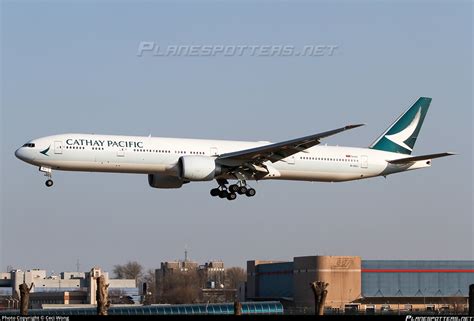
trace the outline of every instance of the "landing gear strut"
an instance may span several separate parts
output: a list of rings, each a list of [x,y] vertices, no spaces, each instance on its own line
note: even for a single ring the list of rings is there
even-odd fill
[[[39,166],[39,171],[43,172],[48,179],[46,180],[45,184],[47,187],[51,187],[54,184],[52,179],[52,172],[51,168],[47,167],[45,167],[41,166],[40,168]]]
[[[248,197],[252,197],[256,195],[256,190],[252,188],[248,187],[245,180],[239,180],[237,184],[233,184],[227,187],[228,181],[226,180],[217,180],[219,187],[209,190],[212,197],[218,196],[221,198],[226,198],[229,200],[234,200],[237,198],[237,194],[241,195],[245,195]]]

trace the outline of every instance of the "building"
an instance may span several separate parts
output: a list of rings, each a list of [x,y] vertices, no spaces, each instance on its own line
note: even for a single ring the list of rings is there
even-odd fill
[[[325,307],[327,312],[338,313],[349,310],[356,310],[369,313],[397,311],[423,311],[427,310],[459,312],[466,311],[469,285],[474,283],[474,261],[386,260],[363,260],[356,256],[307,256],[305,257],[296,257],[290,262],[261,261],[255,260],[247,262],[247,282],[245,292],[246,300],[279,300],[291,309],[301,312],[314,310],[314,297],[309,285],[313,281],[323,281],[329,283]]]
[[[363,260],[362,265],[362,297],[354,302],[361,304],[362,309],[393,311],[403,310],[407,311],[426,310],[444,311],[443,310],[462,312],[467,308],[467,301],[469,294],[469,285],[474,283],[474,261],[455,261],[441,260],[437,261],[415,260]]]
[[[43,308],[47,305],[65,305],[69,306],[74,305],[81,305],[83,306],[88,304],[88,295],[87,291],[52,291],[48,292],[34,292],[30,293],[30,308],[35,309],[39,309]]]
[[[162,303],[167,300],[165,298],[165,293],[168,289],[170,287],[169,283],[173,281],[173,276],[179,273],[184,273],[188,274],[189,272],[194,273],[196,272],[199,266],[197,262],[187,260],[179,261],[161,262],[160,269],[155,269],[155,287],[156,291],[155,296],[155,302],[159,302]]]
[[[96,304],[96,283],[95,279],[100,276],[104,275],[109,286],[109,294],[118,293],[125,296],[129,296],[138,303],[140,298],[138,294],[138,290],[135,279],[110,279],[108,273],[102,271],[99,267],[94,267],[88,272],[62,272],[57,275],[52,274],[48,276],[46,270],[36,269],[32,269],[24,271],[20,270],[13,270],[9,272],[0,274],[0,286],[8,290],[2,301],[5,308],[11,308],[18,307],[19,289],[20,284],[24,282],[28,285],[33,284],[30,294],[30,308],[41,308],[43,304]]]
[[[212,261],[200,266],[198,270],[201,275],[201,279],[205,280],[205,284],[203,284],[203,288],[211,289],[215,289],[224,288],[225,282],[225,273],[224,262],[220,261]]]
[[[201,265],[196,262],[185,259],[184,261],[161,262],[160,269],[155,270],[156,293],[155,302],[166,303],[170,300],[169,294],[179,287],[182,291],[184,286],[188,287],[190,292],[195,292],[196,288],[199,293],[194,299],[197,302],[210,302],[214,303],[234,301],[237,289],[228,289],[225,285],[225,271],[224,262],[220,261],[211,261]],[[179,272],[181,277],[175,278],[175,277]],[[186,285],[181,284],[185,278]]]

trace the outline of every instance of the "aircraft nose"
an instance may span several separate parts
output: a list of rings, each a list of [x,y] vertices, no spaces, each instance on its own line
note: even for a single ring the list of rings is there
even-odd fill
[[[25,152],[23,147],[18,148],[15,152],[15,156],[20,159],[23,160],[25,159]]]

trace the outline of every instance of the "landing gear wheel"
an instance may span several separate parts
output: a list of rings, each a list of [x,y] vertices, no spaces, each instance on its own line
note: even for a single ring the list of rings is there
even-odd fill
[[[214,197],[219,195],[220,191],[218,188],[215,188],[210,190],[210,195]]]
[[[251,188],[247,190],[246,195],[246,196],[251,197],[255,196],[256,192],[256,190],[252,188]]]
[[[45,183],[46,186],[49,187],[53,186],[53,181],[50,179],[48,179]]]
[[[233,193],[238,192],[239,186],[236,184],[232,184],[234,185],[230,185],[229,188],[228,188],[231,193]]]
[[[222,198],[226,198],[229,194],[226,190],[221,190],[219,193],[219,197]]]
[[[240,186],[238,189],[238,193],[242,195],[245,194],[246,194],[247,190],[248,191],[247,187],[243,186]]]
[[[238,196],[234,193],[228,193],[227,198],[229,200],[235,200],[237,197]]]

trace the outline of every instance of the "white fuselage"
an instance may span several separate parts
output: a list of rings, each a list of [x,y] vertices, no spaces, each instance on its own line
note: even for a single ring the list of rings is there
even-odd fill
[[[177,175],[177,164],[180,157],[198,155],[210,157],[269,144],[269,142],[253,142],[214,140],[125,136],[98,135],[84,134],[63,134],[35,139],[30,142],[35,147],[21,147],[15,153],[17,157],[31,164],[58,170],[73,171],[105,172]],[[429,162],[421,161],[414,162],[409,165],[391,165],[386,161],[409,156],[405,155],[366,148],[318,145],[274,163],[265,162],[269,172],[263,179],[272,179],[331,182],[353,180],[386,175],[398,172],[431,166]]]

